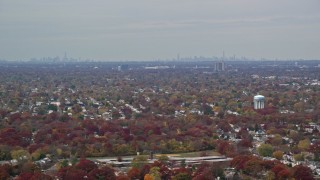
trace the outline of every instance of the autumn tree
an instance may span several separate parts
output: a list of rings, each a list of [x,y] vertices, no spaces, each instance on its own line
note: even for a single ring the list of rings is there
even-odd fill
[[[225,178],[224,175],[223,169],[219,166],[208,163],[202,163],[193,174],[194,178],[192,179],[199,180],[207,180],[214,179],[218,177],[223,179]]]
[[[131,179],[127,176],[123,174],[119,174],[121,175],[116,176],[116,180],[129,180]]]
[[[273,149],[272,145],[268,144],[261,144],[257,149],[258,153],[262,156],[267,157],[271,157],[273,152]]]
[[[144,180],[154,180],[153,176],[151,174],[147,174],[144,176]]]
[[[11,156],[12,158],[17,160],[20,161],[25,161],[29,160],[31,156],[30,155],[28,151],[21,149],[19,150],[15,150],[11,151]]]
[[[304,159],[304,154],[300,153],[298,154],[294,154],[293,156],[296,161],[303,161]]]
[[[150,165],[147,164],[143,166],[140,170],[140,179],[143,179],[146,174],[148,174],[151,168]]]
[[[227,141],[218,140],[216,143],[217,143],[217,148],[218,152],[225,155],[230,156],[234,155],[235,151],[235,149],[234,145]]]
[[[51,180],[55,179],[50,176],[40,172],[36,172],[34,173],[22,173],[15,179],[20,180],[40,180],[38,179],[45,180]]]
[[[280,171],[277,175],[279,179],[287,179],[291,176],[291,172],[287,169],[284,169]]]
[[[100,179],[111,180],[115,180],[116,178],[115,172],[113,168],[106,166],[102,166],[104,167],[98,168],[100,169],[96,168],[92,170],[88,173],[88,177],[92,178],[93,179]]]
[[[305,139],[300,141],[299,140],[298,147],[299,149],[303,151],[307,150],[310,146],[310,140],[309,139]]]
[[[93,170],[93,169],[97,169],[98,167],[94,162],[86,159],[80,159],[80,160],[76,165],[75,167],[78,169],[82,170],[88,173],[89,172]]]
[[[59,170],[57,174],[58,177],[62,179],[82,179],[88,174],[85,171],[78,169],[74,167],[68,166],[69,167],[64,167],[60,169]]]
[[[266,175],[266,180],[275,180],[276,176],[275,178],[275,173],[271,171],[268,171]]]
[[[250,160],[245,163],[244,168],[244,172],[250,175],[254,175],[252,176],[257,177],[257,175],[261,172],[263,168],[261,164],[262,164],[262,161],[260,159],[256,158],[251,158]]]
[[[160,168],[156,166],[154,167],[152,167],[149,172],[149,173],[152,177],[154,180],[161,180]]]
[[[296,179],[311,180],[315,179],[313,177],[312,170],[308,167],[302,165],[298,165],[298,166],[293,167],[293,177]]]
[[[190,174],[182,172],[183,173],[179,173],[171,178],[173,179],[171,180],[191,180],[192,178]]]
[[[134,179],[139,179],[140,175],[140,170],[138,168],[134,167],[132,167],[128,172],[128,174],[129,178]]]
[[[285,165],[281,164],[278,164],[274,166],[271,170],[275,175],[277,179],[282,177],[286,175],[288,173],[283,173],[288,171]]]
[[[274,135],[274,136],[271,140],[271,144],[274,146],[278,146],[282,144],[282,136],[278,134]]]
[[[162,163],[166,163],[169,159],[169,157],[165,155],[160,155],[158,158],[158,160],[162,162]]]
[[[272,155],[273,157],[279,160],[281,160],[283,156],[284,153],[283,152],[278,150],[278,151],[273,152]]]
[[[147,165],[147,156],[139,155],[140,156],[135,156],[132,161],[132,163],[131,161],[132,167],[140,168],[144,166],[146,163]]]
[[[31,162],[27,162],[23,163],[21,168],[21,172],[25,172],[29,173],[40,172],[40,168],[35,164]]]
[[[3,160],[8,160],[12,159],[10,151],[11,151],[11,150],[10,146],[4,145],[0,145],[0,161]]]
[[[10,178],[9,170],[4,166],[1,165],[0,168],[0,180],[6,180]]]
[[[311,145],[310,144],[309,151],[313,153],[314,153],[314,160],[316,161],[320,161],[320,142],[318,142],[320,141],[316,142]]]

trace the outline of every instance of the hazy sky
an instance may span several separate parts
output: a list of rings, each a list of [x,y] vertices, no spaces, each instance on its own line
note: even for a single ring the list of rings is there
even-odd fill
[[[62,56],[66,51],[69,57],[93,58],[99,60],[147,60],[173,58],[179,53],[181,57],[192,56],[222,56],[223,49],[227,56],[244,56],[256,58],[300,59],[320,59],[320,0],[314,0],[112,0],[0,0],[0,59],[16,60],[21,59],[28,59],[32,57],[47,57]]]

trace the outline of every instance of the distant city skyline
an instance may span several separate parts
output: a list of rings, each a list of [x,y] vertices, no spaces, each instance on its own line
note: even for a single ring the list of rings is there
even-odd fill
[[[188,56],[184,57],[179,54],[178,53],[176,57],[174,57],[163,59],[157,58],[159,59],[149,59],[145,60],[133,59],[125,59],[121,60],[113,59],[107,59],[102,60],[91,58],[71,57],[67,56],[67,53],[64,53],[64,54],[51,57],[35,57],[16,60],[10,60],[13,61],[26,61],[24,62],[33,61],[54,61],[67,62],[74,61],[72,62],[78,61],[80,62],[84,61],[105,62],[103,61],[109,62],[107,61],[114,62],[129,62],[150,61],[181,61],[179,62],[188,61],[214,61],[218,62],[229,61],[300,61],[315,60],[320,61],[320,59],[277,59],[279,58],[272,59],[262,58],[258,59],[244,56],[240,57],[234,56],[236,55],[228,56],[224,55],[220,56],[213,56],[209,57],[203,56]],[[0,61],[8,61],[5,59],[1,59],[0,57]]]
[[[224,50],[226,57],[245,57],[258,60],[262,58],[270,59],[293,60],[305,59],[320,60],[320,1],[316,0],[301,1],[297,0],[240,0],[236,1],[198,0],[173,1],[165,0],[138,0],[134,1],[124,0],[113,1],[98,0],[94,1],[76,0],[65,1],[61,0],[54,1],[46,0],[41,1],[31,0],[27,1],[11,0],[1,0],[0,5],[0,59],[11,60],[28,60],[32,58],[64,56],[64,52],[68,52],[68,57],[99,60],[97,61],[155,60],[160,59],[164,60],[198,56],[209,57],[221,57]]]

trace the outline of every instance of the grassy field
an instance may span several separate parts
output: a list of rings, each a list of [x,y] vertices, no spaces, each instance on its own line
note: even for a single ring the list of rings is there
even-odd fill
[[[184,153],[168,154],[156,154],[155,157],[157,157],[163,155],[169,156],[184,157],[196,157],[205,156],[203,155],[208,156],[217,156],[221,155],[221,154],[215,151],[209,150],[207,151],[202,151],[192,152]]]
[[[215,151],[209,150],[205,151],[201,151],[193,152],[183,153],[165,154],[154,154],[154,158],[157,159],[159,157],[163,155],[167,156],[176,157],[193,157],[210,156],[220,156],[221,154]],[[87,159],[91,160],[95,160],[103,158],[112,159],[119,158],[116,156],[112,157],[88,157]],[[134,155],[130,155],[132,156],[120,156],[123,158],[132,158],[136,156]],[[149,158],[149,154],[141,154],[144,156],[148,156]]]

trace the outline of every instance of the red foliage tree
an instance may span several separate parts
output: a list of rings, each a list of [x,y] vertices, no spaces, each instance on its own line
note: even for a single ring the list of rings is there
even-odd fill
[[[239,146],[248,148],[251,147],[252,148],[253,147],[252,142],[247,139],[242,139],[238,144]]]
[[[268,160],[264,160],[266,161],[262,161],[262,163],[261,163],[264,168],[270,170],[268,169],[272,169],[275,165],[279,163],[280,162]]]
[[[10,175],[8,170],[6,170],[8,169],[3,166],[0,166],[0,179],[2,180],[9,179]]]
[[[41,148],[45,146],[43,144],[39,144],[35,143],[33,144],[31,144],[28,148],[29,153],[32,153],[36,151],[36,150]]]
[[[283,164],[279,164],[281,163],[277,164],[270,170],[275,174],[277,179],[285,179],[290,177],[291,175],[291,174],[287,167]]]
[[[31,139],[31,133],[24,132],[20,132],[13,128],[5,128],[0,130],[0,140],[2,144],[5,144],[11,146],[18,146],[25,147],[29,145],[29,142],[25,140],[27,139]]]
[[[116,177],[116,180],[130,180],[130,178],[128,176],[124,175],[120,175]]]
[[[77,169],[73,167],[64,167],[59,170],[57,175],[62,179],[82,179],[88,174],[84,171],[79,169]]]
[[[116,179],[116,177],[115,173],[113,169],[107,166],[105,166],[99,169],[93,169],[88,175],[89,178],[94,179],[99,179],[112,180]]]
[[[21,173],[17,178],[17,180],[53,180],[53,178],[51,176],[44,174],[40,172],[35,172],[37,173]]]
[[[234,146],[227,141],[218,140],[217,143],[217,149],[219,153],[229,156],[233,156],[235,152],[235,150]]]
[[[211,168],[210,164],[206,163],[202,163],[197,169],[195,173],[193,174],[194,178],[192,179],[197,180],[208,180],[215,179],[214,172],[213,174],[212,167]]]
[[[254,157],[252,158],[248,161],[245,163],[244,168],[245,173],[255,176],[257,176],[259,172],[261,172],[263,168],[261,164],[262,161],[258,158]]]
[[[310,144],[309,151],[313,153],[314,153],[316,161],[317,160],[319,160],[320,158],[320,141],[318,141],[316,142],[311,145]]]
[[[273,172],[277,175],[279,172],[286,169],[285,165],[281,164],[278,164],[276,165],[271,169],[272,171]]]
[[[132,167],[128,172],[128,174],[129,178],[134,179],[138,179],[140,175],[140,170],[138,168]]]
[[[281,170],[277,175],[278,178],[281,179],[288,179],[291,175],[290,171],[287,169],[283,169],[285,170]]]
[[[234,157],[232,161],[231,162],[231,166],[237,169],[238,170],[243,170],[245,166],[245,163],[251,159],[252,159],[252,156],[246,155],[239,155],[235,157]]]
[[[78,169],[82,170],[88,173],[94,169],[97,169],[98,167],[94,162],[86,159],[80,159],[80,160],[76,165],[75,167]]]
[[[32,178],[33,174],[34,173],[26,172],[24,173],[20,173],[20,174],[17,178],[17,180],[30,180]]]
[[[159,171],[161,175],[161,179],[170,179],[170,178],[172,174],[172,172],[166,165],[159,161],[156,161],[150,166],[155,167],[159,167],[160,169]]]
[[[181,174],[185,174],[191,177],[191,173],[192,173],[191,169],[187,169],[187,168],[182,167],[178,169],[175,169],[173,172],[174,177],[175,176]]]
[[[140,173],[140,179],[143,179],[145,175],[149,173],[151,167],[149,166],[151,165],[145,165],[141,168]]]
[[[293,177],[298,180],[314,180],[313,176],[312,171],[310,168],[302,165],[298,165],[293,168]]]

